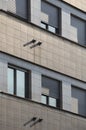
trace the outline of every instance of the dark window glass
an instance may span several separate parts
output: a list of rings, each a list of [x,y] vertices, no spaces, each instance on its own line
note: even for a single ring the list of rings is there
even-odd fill
[[[56,80],[43,76],[42,79],[42,86],[43,88],[47,88],[49,91],[49,95],[50,97],[59,98],[60,96],[60,82]]]
[[[76,28],[77,38],[79,43],[83,45],[86,45],[86,22],[85,21],[74,16],[71,16],[71,25],[75,27]]]
[[[78,88],[77,87],[73,87],[72,85],[72,94],[73,102],[72,106],[74,103],[74,107],[77,107],[74,109],[78,111],[72,111],[74,112],[84,116],[86,116],[86,91]]]
[[[49,20],[48,24],[53,26],[57,28],[59,24],[58,23],[59,9],[52,5],[44,1],[41,1],[41,11],[47,15],[48,15],[48,22]]]
[[[7,10],[12,13],[21,17],[25,18],[26,20],[27,16],[27,0],[8,0],[7,3]]]
[[[47,97],[47,101],[46,104],[54,107],[60,107],[60,81],[55,80],[45,76],[42,76],[42,95],[46,96]]]
[[[48,16],[48,23],[46,23],[48,26],[49,27],[44,29],[48,29],[50,32],[57,33],[58,33],[59,35],[60,31],[55,31],[60,29],[60,17],[59,12],[60,14],[60,9],[42,0],[41,3],[41,10],[44,14]],[[41,21],[44,21],[42,18]]]

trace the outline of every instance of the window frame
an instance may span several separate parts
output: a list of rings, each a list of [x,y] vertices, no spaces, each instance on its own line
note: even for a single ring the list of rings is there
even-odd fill
[[[8,64],[8,68],[7,69],[9,68],[13,70],[14,71],[14,75],[13,79],[14,77],[13,90],[13,95],[17,96],[17,70],[25,73],[24,82],[25,80],[24,91],[25,89],[24,97],[21,98],[31,99],[31,71],[18,66],[12,65],[13,64]],[[20,95],[19,97],[21,97]],[[8,91],[8,93],[9,93],[9,92]]]
[[[31,14],[30,8],[31,10],[30,6],[30,2],[27,0],[26,1],[26,12],[25,10],[26,14],[26,18],[22,17],[23,16],[17,15],[17,14],[12,12],[7,9],[7,13],[15,17],[25,21],[27,22],[31,20],[31,16],[30,12]]]
[[[42,93],[41,96],[45,96],[46,98],[46,103],[43,103],[41,100],[41,103],[52,107],[60,108],[60,98],[57,99],[53,97],[46,95]],[[56,100],[56,106],[50,105],[49,102],[49,98],[52,98]],[[59,102],[59,103],[58,104],[58,102]]]
[[[71,18],[73,17],[82,21],[85,22],[85,44],[82,45],[79,41],[78,43],[79,45],[86,46],[86,20],[85,20],[78,16],[72,13],[70,14]],[[71,20],[71,22],[72,22],[72,21]],[[72,23],[71,24],[72,26]]]
[[[42,21],[41,22],[41,28],[50,32],[55,34],[59,34],[59,29],[53,26],[49,25],[49,24]],[[49,31],[49,27],[53,27],[51,28],[55,29],[55,32],[54,32],[50,30]],[[45,25],[45,28],[42,27],[42,24]]]
[[[72,84],[71,87],[71,99],[73,97],[72,94],[72,88],[74,88],[78,90],[84,91],[86,94],[86,89],[82,88]],[[78,112],[79,113],[72,112],[81,116],[83,116],[83,114],[81,114]],[[86,117],[86,115],[84,115],[85,117]],[[79,107],[79,106],[78,105],[78,107]]]
[[[62,107],[62,81],[59,80],[45,75],[42,75],[42,77],[45,77],[50,79],[55,80],[59,82],[59,98],[55,98],[43,93],[41,93],[41,97],[43,95],[47,97],[47,104],[46,105],[53,107],[55,107],[50,105],[49,104],[49,97],[56,99],[56,108],[57,108],[61,109]],[[41,82],[42,84],[42,80],[41,78]],[[41,103],[42,103],[42,102],[41,101]]]
[[[56,28],[56,27],[54,27],[55,28],[55,33],[53,33],[53,32],[48,30],[48,27],[45,30],[49,31],[50,32],[54,34],[59,35],[61,36],[62,33],[62,16],[61,16],[63,14],[61,13],[61,7],[55,5],[47,1],[44,0],[40,0],[47,3],[50,4],[51,6],[58,8],[58,20],[57,21],[58,21],[58,27]],[[50,26],[53,27],[52,25],[50,25],[47,23],[41,20],[41,23],[45,23],[47,26]],[[42,11],[41,12],[42,12]],[[41,27],[42,28],[42,27]],[[44,28],[43,29],[44,29]]]

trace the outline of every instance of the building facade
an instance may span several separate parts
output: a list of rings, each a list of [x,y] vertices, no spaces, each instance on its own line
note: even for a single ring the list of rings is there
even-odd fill
[[[86,128],[86,5],[86,0],[81,0],[76,1],[74,0],[0,0],[0,130],[29,130],[27,129],[36,130],[53,130],[85,130]]]

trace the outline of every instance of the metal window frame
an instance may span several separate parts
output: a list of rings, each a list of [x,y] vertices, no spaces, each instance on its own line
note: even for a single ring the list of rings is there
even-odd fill
[[[58,99],[57,99],[53,97],[46,95],[42,93],[41,96],[45,96],[46,98],[46,105],[53,107],[60,108],[60,104],[59,106],[58,101],[60,101],[59,97]],[[50,97],[56,99],[56,106],[49,105],[49,99]]]
[[[61,7],[53,5],[51,2],[43,0],[40,0],[58,9],[58,28],[55,27],[53,28],[56,28],[56,32],[53,34],[61,35],[62,33],[62,18]],[[46,31],[47,29],[50,33],[51,31],[50,32],[47,28]],[[47,23],[46,23],[47,25],[49,24]],[[54,27],[52,25],[49,26],[51,26]],[[41,20],[41,22],[42,22],[42,21]],[[45,22],[44,21],[44,23],[45,23]],[[53,32],[52,31],[52,33],[53,33]]]
[[[13,79],[14,77],[14,81],[13,85],[14,83],[13,89],[14,89],[13,93],[16,97],[17,96],[16,92],[17,94],[17,77],[16,79],[17,75],[17,70],[21,71],[25,73],[25,80],[24,78],[25,82],[25,88],[24,86],[25,92],[24,94],[26,96],[23,98],[31,99],[31,72],[28,70],[24,69],[20,67],[16,67],[18,66],[8,64],[8,68],[9,68],[13,69],[14,75]]]

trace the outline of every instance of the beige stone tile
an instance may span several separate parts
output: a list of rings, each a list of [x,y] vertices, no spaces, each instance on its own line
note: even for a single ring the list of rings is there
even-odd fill
[[[85,4],[86,6],[86,1],[84,0],[80,1],[82,0],[75,1],[77,0],[62,0],[65,1],[70,4],[84,11],[86,11],[86,7]]]
[[[81,80],[85,80],[86,81],[86,59],[86,50],[75,44],[70,44],[70,42],[66,40],[64,40],[57,36],[55,36],[30,24],[27,24],[23,22],[21,22],[15,18],[11,17],[12,16],[7,17],[4,13],[0,14],[0,21],[4,20],[4,24],[3,22],[0,22],[0,26],[2,26],[0,32],[0,50],[4,51],[8,53],[19,57],[38,64],[56,71],[61,72],[65,74],[73,77],[78,78]],[[25,47],[23,45],[33,39],[34,39],[38,41],[42,41],[42,45],[40,47],[36,47],[32,49],[30,49],[31,44]]]

